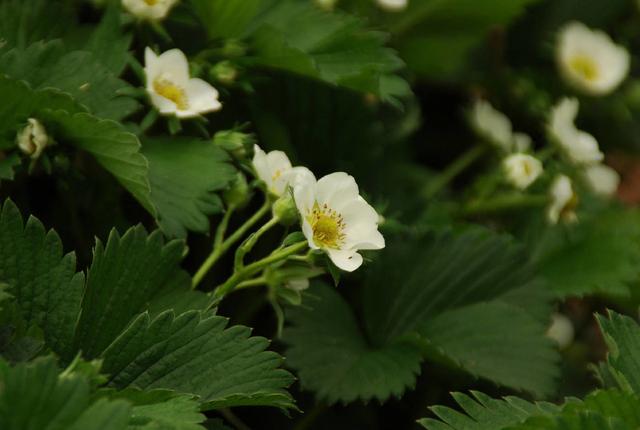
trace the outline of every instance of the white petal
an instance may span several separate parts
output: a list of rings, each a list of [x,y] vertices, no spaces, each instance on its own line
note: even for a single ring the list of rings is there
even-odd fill
[[[355,270],[362,265],[363,259],[361,255],[354,251],[346,250],[339,250],[329,249],[327,252],[332,262],[339,268],[344,271],[351,272]]]
[[[605,165],[597,164],[596,165],[590,166],[585,169],[584,176],[587,183],[592,190],[597,194],[607,197],[614,195],[618,188],[620,181],[620,177],[615,170]]]
[[[172,49],[163,53],[157,57],[157,64],[160,74],[166,75],[168,79],[177,85],[187,87],[189,80],[189,67],[187,58],[181,50],[177,49]]]
[[[335,172],[319,179],[317,183],[317,191],[316,198],[319,204],[328,204],[332,209],[337,210],[346,203],[359,197],[359,192],[357,184],[354,178],[346,173],[342,172]]]
[[[219,110],[222,106],[218,99],[219,95],[218,91],[206,81],[197,78],[193,78],[188,81],[186,92],[189,105],[189,110],[202,114]]]
[[[293,190],[295,203],[302,218],[304,219],[312,210],[316,199],[316,182],[314,177],[305,175],[300,177],[294,186]]]
[[[313,231],[311,226],[304,216],[302,218],[301,216],[302,222],[302,226],[301,224],[302,231],[306,238],[308,242],[309,247],[312,249],[319,249],[319,248],[315,243],[314,239],[313,238]]]

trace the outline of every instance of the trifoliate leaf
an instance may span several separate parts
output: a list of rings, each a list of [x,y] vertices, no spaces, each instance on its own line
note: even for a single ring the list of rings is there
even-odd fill
[[[149,168],[147,159],[140,152],[140,142],[136,136],[125,131],[121,125],[111,120],[102,120],[92,115],[86,113],[72,114],[62,111],[54,111],[42,116],[46,119],[45,124],[58,141],[62,144],[71,144],[92,154],[100,164],[116,178],[150,213],[155,214],[155,208],[151,200],[149,180]]]
[[[16,135],[27,123],[28,118],[32,117],[37,119],[41,118],[43,112],[48,109],[63,110],[70,112],[81,112],[85,110],[68,95],[55,90],[45,90],[33,91],[26,83],[8,78],[0,74],[0,93],[4,99],[0,106],[0,149],[12,149],[16,147]]]
[[[65,355],[69,353],[81,300],[84,281],[84,275],[76,272],[76,259],[73,253],[65,255],[59,236],[53,231],[47,231],[39,221],[32,217],[24,224],[19,209],[8,199],[2,207],[0,213],[0,282],[8,285],[6,290],[17,302],[26,327],[35,324],[42,329],[47,343],[57,354]]]
[[[102,399],[91,403],[89,383],[81,376],[73,374],[64,375],[60,373],[53,358],[49,357],[39,359],[31,363],[19,364],[12,368],[0,363],[0,427],[4,430],[126,430],[130,415],[130,405],[123,401],[110,401]]]
[[[288,364],[297,370],[303,388],[313,391],[321,398],[333,403],[338,401],[349,402],[359,399],[367,400],[375,398],[382,402],[392,395],[400,397],[407,387],[413,386],[417,375],[420,371],[421,354],[418,348],[407,342],[399,341],[380,346],[373,345],[367,339],[359,325],[356,317],[349,306],[333,287],[322,284],[314,284],[308,293],[304,294],[303,306],[292,308],[287,313],[287,319],[292,325],[284,330],[283,339],[289,346],[287,352]]]
[[[634,320],[625,316],[609,311],[609,319],[597,314],[597,319],[603,334],[609,350],[607,357],[606,366],[608,369],[608,373],[616,382],[619,387],[625,391],[640,394],[640,328]]]
[[[209,216],[221,212],[223,208],[221,199],[216,192],[224,189],[234,180],[236,172],[226,152],[208,141],[203,141],[190,138],[169,138],[161,139],[145,140],[142,152],[149,161],[149,178],[151,185],[151,199],[157,211],[158,224],[169,237],[185,237],[188,230],[199,232],[209,232]]]
[[[128,430],[152,430],[156,429],[171,430],[205,430],[200,424],[205,420],[205,416],[199,413],[199,404],[192,396],[180,394],[169,390],[160,390],[142,391],[134,389],[128,389],[121,391],[108,391],[104,394],[110,399],[123,399],[132,404],[131,415]]]
[[[146,313],[139,316],[103,354],[104,362],[103,370],[110,375],[110,385],[120,388],[134,387],[146,390],[160,388],[198,395],[205,409],[247,405],[261,405],[294,408],[292,397],[284,390],[294,379],[286,370],[278,369],[282,359],[278,354],[266,351],[268,340],[260,337],[250,337],[250,329],[240,326],[225,328],[228,319],[208,313],[190,311],[177,316],[170,310],[151,320]]]
[[[596,292],[619,296],[629,295],[629,285],[637,280],[640,270],[640,212],[633,210],[613,209],[582,221],[569,232],[561,231],[557,229],[550,230],[545,237],[540,238],[537,261],[541,272],[548,281],[549,288],[560,297],[592,293]]]
[[[173,308],[177,304],[166,301],[162,296],[173,291],[181,291],[184,296],[193,295],[203,298],[204,294],[190,291],[190,278],[178,267],[184,253],[184,243],[180,241],[172,241],[165,245],[164,240],[159,230],[149,235],[141,225],[130,229],[122,236],[112,230],[105,247],[99,239],[95,245],[93,262],[88,272],[86,290],[82,304],[82,313],[78,322],[75,341],[76,349],[81,350],[85,358],[96,358],[114,341],[133,319],[153,305],[154,299],[158,296],[168,307],[160,310],[156,305],[156,312]]]
[[[81,104],[88,107],[90,111],[98,117],[119,120],[129,115],[137,109],[138,103],[133,99],[121,95],[120,92],[130,85],[114,76],[112,72],[95,58],[91,52],[83,51],[66,52],[65,48],[60,40],[50,42],[38,42],[25,49],[15,48],[0,56],[0,72],[16,79],[26,80],[34,89],[49,88],[55,88],[70,94]]]

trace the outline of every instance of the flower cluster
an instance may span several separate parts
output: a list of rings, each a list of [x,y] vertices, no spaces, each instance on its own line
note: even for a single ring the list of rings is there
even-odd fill
[[[303,232],[311,249],[325,252],[338,268],[350,272],[356,270],[364,261],[358,250],[378,250],[385,247],[385,241],[378,229],[379,216],[375,209],[361,197],[355,179],[351,176],[343,172],[332,173],[317,180],[310,170],[301,166],[293,167],[287,156],[281,151],[273,151],[266,153],[256,145],[253,165],[259,179],[264,182],[269,193],[276,197],[287,198],[289,192],[293,196]]]

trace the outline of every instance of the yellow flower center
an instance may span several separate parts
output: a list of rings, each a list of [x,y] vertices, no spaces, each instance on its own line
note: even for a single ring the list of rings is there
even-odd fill
[[[153,88],[156,93],[165,98],[174,102],[179,110],[187,110],[189,106],[188,100],[184,89],[176,85],[169,80],[164,78],[156,78],[153,83]]]
[[[598,78],[599,74],[598,66],[593,60],[593,59],[585,55],[577,55],[570,60],[570,66],[577,74],[581,75],[584,79],[588,81],[592,81]]]
[[[343,243],[345,238],[344,229],[346,225],[341,215],[327,206],[327,203],[321,206],[316,202],[311,212],[307,217],[307,219],[313,231],[313,241],[318,247],[323,248],[339,249]]]
[[[159,3],[162,0],[143,0],[147,5],[152,6],[153,6]]]

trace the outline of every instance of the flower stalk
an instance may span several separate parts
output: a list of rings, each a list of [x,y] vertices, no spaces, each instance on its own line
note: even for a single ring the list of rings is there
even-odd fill
[[[501,212],[527,208],[544,207],[549,201],[549,197],[545,195],[509,194],[496,197],[488,200],[472,202],[465,206],[460,213],[464,216],[473,216],[494,214]]]
[[[424,190],[424,196],[429,199],[434,197],[438,194],[452,181],[467,168],[481,157],[486,151],[488,147],[481,145],[476,145],[465,152],[455,160],[443,171],[436,177],[428,185]]]

